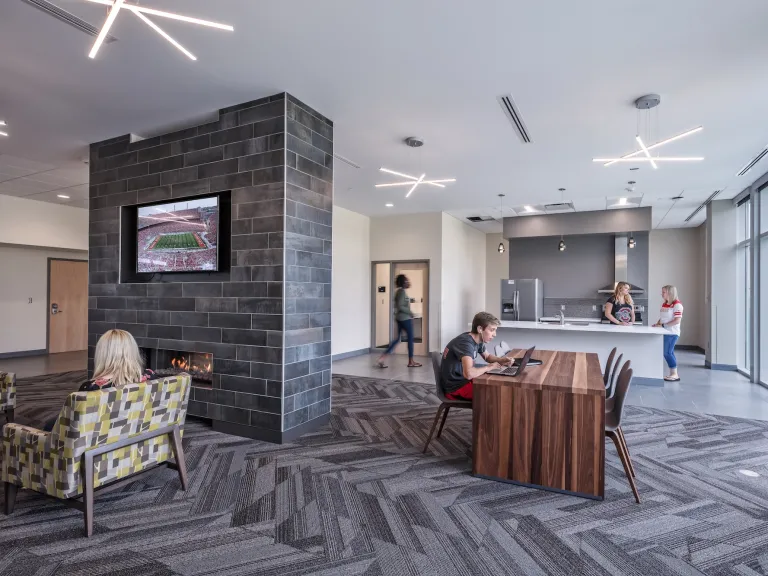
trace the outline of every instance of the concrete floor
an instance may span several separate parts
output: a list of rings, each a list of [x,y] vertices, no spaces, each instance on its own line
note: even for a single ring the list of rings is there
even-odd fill
[[[768,389],[750,382],[747,378],[736,372],[708,370],[704,366],[704,355],[694,352],[676,351],[682,381],[654,387],[641,385],[631,386],[627,402],[634,405],[699,413],[768,420]],[[374,366],[378,353],[334,361],[332,370],[336,374],[341,374],[434,384],[430,358],[417,358],[424,365],[420,368],[406,368],[407,356],[394,355],[387,358],[388,368],[381,369]]]
[[[17,378],[22,378],[87,369],[87,350],[72,352],[15,358],[0,359],[0,371],[15,373]]]
[[[635,385],[630,389],[628,404],[699,413],[768,420],[768,389],[751,383],[738,372],[714,371],[704,368],[704,355],[692,352],[677,352],[681,382],[667,383],[662,387]],[[387,358],[388,368],[384,369],[373,366],[379,354],[370,354],[333,362],[333,373],[422,383],[434,386],[434,380],[430,359],[425,357],[417,359],[424,365],[419,368],[408,368],[406,355],[394,355]],[[0,359],[0,371],[16,372],[18,378],[87,369],[87,351],[74,352],[12,359]]]

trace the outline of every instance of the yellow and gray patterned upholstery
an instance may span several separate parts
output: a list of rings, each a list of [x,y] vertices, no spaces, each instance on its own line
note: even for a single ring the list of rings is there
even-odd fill
[[[0,371],[0,411],[14,410],[16,403],[16,378],[14,373],[7,373]]]
[[[177,376],[93,392],[76,392],[69,395],[51,432],[46,432],[18,424],[7,424],[3,430],[2,481],[52,496],[65,499],[79,496],[83,491],[81,468],[84,452],[134,436],[176,424],[181,428],[185,420],[191,383],[190,375],[182,374]],[[167,460],[172,454],[171,443],[167,434],[94,457],[94,489],[113,480],[125,477]]]

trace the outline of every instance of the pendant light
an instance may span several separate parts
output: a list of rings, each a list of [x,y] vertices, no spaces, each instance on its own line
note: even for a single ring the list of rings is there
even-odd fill
[[[502,235],[503,233],[503,200],[504,194],[498,194],[498,195],[500,199],[500,214],[502,225]],[[499,254],[503,254],[505,251],[505,247],[503,241],[503,240],[499,243],[497,250]]]
[[[561,239],[559,243],[558,248],[561,252],[566,250],[566,245],[564,241],[563,235],[561,233]],[[561,203],[565,202],[564,201],[564,196],[565,188],[558,188],[561,193]]]
[[[631,249],[635,248],[636,244],[635,240],[632,234],[630,232],[630,235],[628,243],[628,247]]]

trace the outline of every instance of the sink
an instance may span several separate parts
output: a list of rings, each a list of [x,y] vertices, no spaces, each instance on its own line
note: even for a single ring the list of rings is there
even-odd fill
[[[588,322],[569,322],[564,325],[577,326],[588,326],[591,324]]]

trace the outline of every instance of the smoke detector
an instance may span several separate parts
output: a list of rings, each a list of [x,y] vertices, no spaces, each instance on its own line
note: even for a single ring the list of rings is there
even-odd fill
[[[421,138],[417,137],[410,136],[412,137],[407,137],[404,141],[406,145],[413,148],[417,148],[423,146],[425,141]]]

